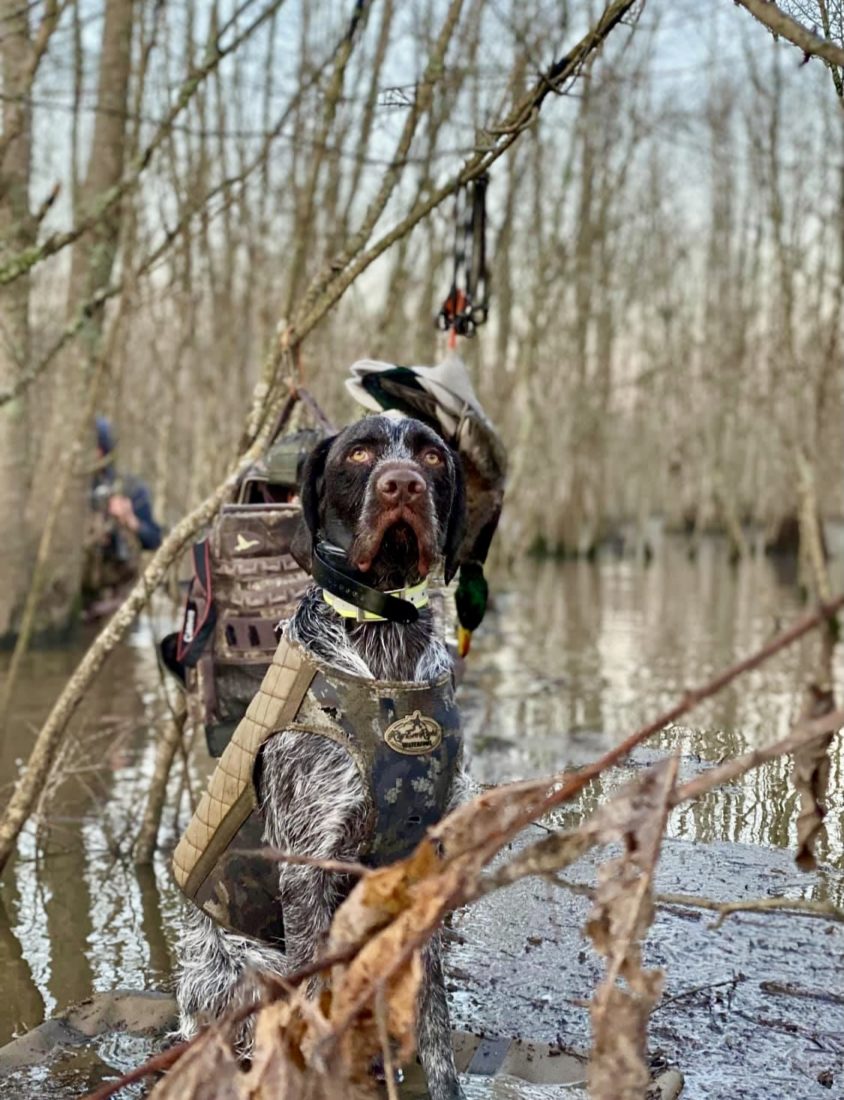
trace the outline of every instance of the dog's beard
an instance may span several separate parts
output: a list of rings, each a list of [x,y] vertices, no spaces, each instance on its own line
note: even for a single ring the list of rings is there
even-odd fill
[[[352,565],[362,572],[370,574],[371,582],[377,587],[401,587],[414,583],[427,576],[437,553],[433,524],[414,509],[403,507],[384,511],[359,531],[349,551],[349,558]]]

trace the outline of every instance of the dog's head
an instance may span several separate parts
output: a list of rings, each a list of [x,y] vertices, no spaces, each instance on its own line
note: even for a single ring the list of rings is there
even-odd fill
[[[418,420],[374,414],[352,424],[337,435],[318,444],[305,463],[301,483],[303,521],[292,548],[299,565],[311,572],[313,545],[323,538],[345,550],[348,566],[366,575],[368,585],[383,590],[411,585],[427,575],[435,561],[442,558],[446,581],[451,579],[459,563],[456,559],[465,526],[465,506],[461,464],[439,435]]]

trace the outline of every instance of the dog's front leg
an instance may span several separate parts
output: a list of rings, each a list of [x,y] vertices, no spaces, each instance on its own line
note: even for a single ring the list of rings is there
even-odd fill
[[[431,1100],[462,1100],[464,1094],[459,1084],[454,1060],[450,1022],[441,959],[441,936],[437,932],[423,952],[424,977],[420,993],[417,1036],[418,1055],[426,1077]]]
[[[301,866],[288,866],[280,875],[280,889],[285,935],[285,952],[288,963],[289,973],[296,973],[315,959],[326,939],[335,908],[330,903],[338,876],[329,874],[316,868]],[[318,984],[316,979],[311,979],[308,986],[312,992]],[[306,854],[319,856],[314,852]]]
[[[273,738],[264,752],[261,773],[261,794],[265,823],[265,840],[282,850],[317,860],[357,860],[366,816],[366,794],[357,767],[349,754],[338,744],[317,735],[288,731]],[[354,883],[349,877],[314,866],[280,863],[279,880],[288,974],[312,963],[326,936],[334,914]]]

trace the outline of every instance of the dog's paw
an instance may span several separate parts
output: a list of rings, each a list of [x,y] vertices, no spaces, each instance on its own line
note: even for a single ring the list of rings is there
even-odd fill
[[[383,1056],[379,1054],[373,1060],[370,1071],[373,1077],[381,1083],[386,1082],[386,1073],[383,1061]],[[400,1067],[396,1067],[393,1072],[394,1080],[396,1084],[402,1084],[404,1080],[404,1075],[403,1071]]]

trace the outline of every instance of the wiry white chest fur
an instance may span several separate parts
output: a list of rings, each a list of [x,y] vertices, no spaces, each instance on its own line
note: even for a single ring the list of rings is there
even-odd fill
[[[451,669],[451,658],[444,644],[436,635],[430,609],[423,609],[417,622],[409,625],[386,622],[359,623],[341,618],[323,602],[320,590],[315,588],[306,595],[287,627],[290,637],[327,664],[343,672],[368,679],[432,682]]]

